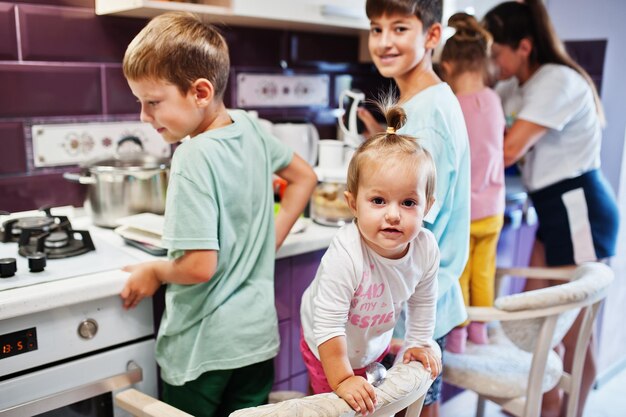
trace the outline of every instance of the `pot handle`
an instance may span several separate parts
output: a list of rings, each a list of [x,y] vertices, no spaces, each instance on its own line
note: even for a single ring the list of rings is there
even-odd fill
[[[96,179],[92,177],[88,176],[83,176],[79,174],[67,172],[66,172],[64,173],[63,174],[63,178],[71,182],[72,182],[89,185],[90,184],[94,184],[96,183]]]

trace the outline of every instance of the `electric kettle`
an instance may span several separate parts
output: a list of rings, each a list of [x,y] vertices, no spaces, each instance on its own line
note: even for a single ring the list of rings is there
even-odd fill
[[[364,93],[352,90],[343,90],[339,97],[339,103],[340,115],[338,119],[340,128],[344,136],[344,142],[348,145],[354,148],[358,147],[363,142],[364,138],[358,131],[362,129],[362,123],[358,118],[357,111],[359,106],[365,99]]]
[[[319,133],[313,124],[309,123],[276,123],[272,125],[271,132],[282,142],[288,146],[308,163],[312,166],[316,165],[319,142]]]

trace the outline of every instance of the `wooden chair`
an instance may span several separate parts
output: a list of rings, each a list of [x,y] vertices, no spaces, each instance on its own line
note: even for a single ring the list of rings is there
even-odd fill
[[[370,417],[388,417],[407,407],[406,417],[417,417],[421,410],[426,393],[432,382],[429,374],[418,361],[407,364],[398,364],[388,370],[385,380],[375,389],[378,401],[377,410]],[[346,402],[333,393],[309,396],[237,411],[229,415],[233,417],[348,417],[357,415]],[[148,417],[189,417],[190,415],[174,408],[160,401],[133,389],[129,389],[116,395],[115,399],[117,406],[127,411],[133,416]]]
[[[563,280],[562,284],[537,290],[501,297],[495,300],[494,307],[468,307],[469,320],[486,322],[499,321],[499,326],[490,329],[490,343],[485,345],[469,344],[463,354],[446,353],[444,364],[444,381],[475,392],[479,395],[476,416],[483,417],[486,399],[502,406],[507,412],[520,417],[539,417],[543,393],[558,385],[568,394],[567,417],[576,416],[584,359],[594,320],[601,302],[606,296],[613,279],[613,272],[606,264],[592,262],[573,268],[543,268],[499,269],[496,276],[523,276],[530,279],[537,278]],[[580,311],[584,312],[581,328],[575,348],[572,373],[564,373],[561,359],[553,350],[570,328]]]

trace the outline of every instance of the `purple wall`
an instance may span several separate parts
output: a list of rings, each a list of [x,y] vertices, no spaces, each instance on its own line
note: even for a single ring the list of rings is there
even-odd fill
[[[77,167],[33,168],[30,131],[31,124],[126,120],[138,120],[139,108],[122,75],[121,62],[127,44],[146,23],[145,19],[104,16],[95,16],[93,0],[29,0],[25,1],[0,2],[0,123],[0,209],[12,211],[34,209],[43,205],[82,204],[84,196],[82,187],[63,181],[61,174]],[[372,65],[357,65],[358,40],[356,36],[334,35],[235,27],[221,28],[231,48],[231,81],[237,72],[310,73],[325,73],[331,75],[333,90],[335,77],[347,74],[354,75],[353,86],[372,91],[383,85]],[[259,111],[260,115],[271,120],[304,119],[316,123],[322,137],[335,137],[335,120],[331,110],[337,106],[334,102],[327,108],[271,109]],[[232,103],[236,86],[231,84],[225,98],[227,106]]]

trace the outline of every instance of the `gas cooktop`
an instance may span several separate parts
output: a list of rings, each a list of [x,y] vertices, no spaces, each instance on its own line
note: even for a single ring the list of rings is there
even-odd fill
[[[52,281],[119,269],[126,265],[140,262],[138,259],[108,241],[97,236],[97,227],[90,230],[78,230],[73,228],[67,216],[53,216],[47,208],[42,215],[19,215],[2,222],[3,230],[0,236],[0,291]]]

